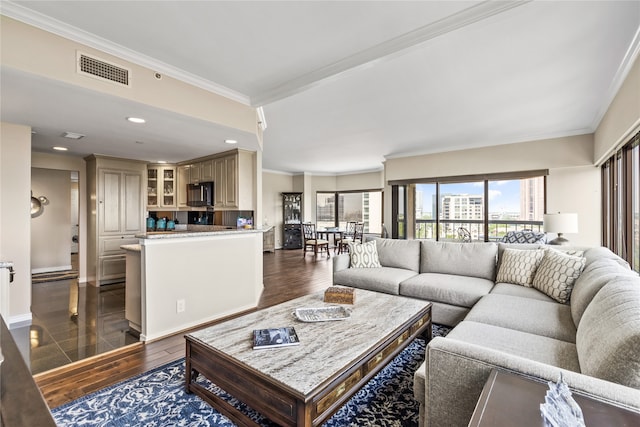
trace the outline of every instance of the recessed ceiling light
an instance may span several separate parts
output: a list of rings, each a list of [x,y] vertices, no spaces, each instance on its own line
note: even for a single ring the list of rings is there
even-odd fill
[[[86,136],[85,135],[73,132],[64,132],[61,136],[65,138],[77,140],[82,138]]]
[[[228,144],[236,144],[237,142],[237,140],[229,139],[225,139],[225,141],[224,142]]]
[[[142,118],[132,117],[127,117],[127,120],[133,123],[141,124],[146,122],[146,120]]]
[[[53,149],[59,151],[66,151],[69,149],[66,147],[58,146],[54,146]]]
[[[165,164],[168,162],[163,160],[158,160],[157,163],[161,164]]]

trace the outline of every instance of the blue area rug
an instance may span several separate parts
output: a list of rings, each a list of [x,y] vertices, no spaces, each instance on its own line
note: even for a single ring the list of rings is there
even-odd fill
[[[51,411],[58,426],[70,427],[77,426],[159,427],[169,426],[208,427],[212,426],[233,427],[233,423],[195,395],[184,392],[184,358],[56,408]],[[323,425],[327,427],[348,426],[413,427],[418,425],[418,403],[413,398],[413,374],[423,361],[425,353],[425,341],[417,338]],[[200,376],[197,381],[215,392],[246,413],[260,425],[270,427],[275,425]],[[449,329],[433,324],[433,336],[445,336]]]

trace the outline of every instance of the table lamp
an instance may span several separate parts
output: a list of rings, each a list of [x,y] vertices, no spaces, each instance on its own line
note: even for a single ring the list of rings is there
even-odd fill
[[[545,214],[543,221],[544,232],[557,233],[557,238],[549,242],[550,245],[568,245],[569,241],[563,237],[564,233],[578,233],[578,218],[576,213],[556,213],[554,214]]]

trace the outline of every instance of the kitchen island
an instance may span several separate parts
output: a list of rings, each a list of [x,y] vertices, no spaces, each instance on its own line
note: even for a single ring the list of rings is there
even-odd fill
[[[152,340],[245,310],[255,308],[259,300],[263,286],[262,229],[237,230],[233,229],[207,232],[197,232],[187,231],[167,233],[148,233],[135,236],[140,239],[140,340],[145,341]]]

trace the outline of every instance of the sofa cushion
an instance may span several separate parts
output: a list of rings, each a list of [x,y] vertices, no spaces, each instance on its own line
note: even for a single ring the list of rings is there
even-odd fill
[[[541,261],[544,256],[545,251],[543,249],[527,250],[521,250],[508,248],[504,251],[502,261],[496,277],[496,282],[510,283],[524,286],[531,287],[536,270]]]
[[[584,312],[578,327],[576,342],[580,364],[584,374],[624,385],[636,389],[640,389],[640,277],[622,276],[614,279],[603,287],[595,296]]]
[[[364,269],[350,268],[334,272],[333,277],[333,283],[337,285],[341,285],[398,295],[400,282],[417,275],[417,273],[410,270],[387,267],[381,267],[379,268],[368,268]]]
[[[381,265],[387,267],[402,268],[414,271],[419,273],[420,261],[420,241],[416,240],[392,239],[373,238],[369,240],[376,242],[378,257]]]
[[[547,249],[543,258],[535,274],[533,282],[533,287],[543,292],[560,303],[564,303],[568,302],[575,282],[584,268],[586,262],[585,257],[569,255],[565,253],[551,249]]]
[[[567,305],[514,296],[494,294],[489,294],[481,299],[470,311],[465,320],[494,325],[568,342],[575,343],[576,329],[572,320],[570,307]]]
[[[623,267],[620,263],[613,259],[609,258],[603,258],[594,261],[586,266],[580,276],[576,281],[571,296],[570,303],[573,320],[575,325],[578,326],[582,315],[593,298],[602,287],[617,276],[638,276],[635,272],[627,267]]]
[[[565,341],[503,327],[465,320],[460,323],[448,334],[446,339],[453,339],[489,348],[517,356],[580,373],[580,366],[577,354],[576,345]]]
[[[348,245],[350,257],[350,264],[351,268],[374,268],[381,267],[378,257],[377,249],[375,240],[370,242],[360,243],[349,243]]]
[[[534,299],[549,302],[555,302],[552,298],[532,287],[525,287],[520,285],[516,285],[509,283],[496,283],[492,289],[490,293],[493,294],[508,295],[521,297]]]
[[[426,240],[421,240],[421,249],[420,273],[436,273],[449,274],[474,277],[486,279],[491,281],[495,280],[497,246],[495,243],[475,242],[468,243],[438,242]]]
[[[400,285],[400,295],[465,307],[472,307],[480,298],[489,293],[494,284],[492,281],[476,277],[472,277],[449,274],[429,273],[423,273],[403,281]]]

